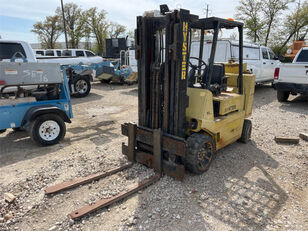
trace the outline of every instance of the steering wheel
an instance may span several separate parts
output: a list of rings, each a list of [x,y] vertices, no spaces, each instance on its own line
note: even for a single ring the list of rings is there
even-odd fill
[[[199,65],[200,64],[196,65],[194,65],[190,62],[192,61],[189,61],[189,65],[192,69],[197,70],[201,70],[199,71],[206,69],[207,65],[203,60],[196,57],[190,57],[190,59],[193,59],[199,61],[197,62],[201,64]],[[204,68],[201,67],[205,66],[204,67]]]

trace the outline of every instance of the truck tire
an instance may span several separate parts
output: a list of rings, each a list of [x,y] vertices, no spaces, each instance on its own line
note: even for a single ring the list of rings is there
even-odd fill
[[[210,135],[198,133],[193,133],[187,140],[187,147],[185,155],[185,168],[191,172],[195,174],[201,174],[207,171],[209,168],[214,158],[215,152],[215,143],[213,139]]]
[[[63,119],[59,116],[56,114],[46,114],[39,116],[36,118],[31,122],[29,131],[31,139],[36,143],[41,146],[47,146],[56,144],[63,139],[66,133],[66,126]]]
[[[252,129],[252,122],[250,120],[246,119],[244,120],[244,124],[243,126],[241,138],[238,140],[243,143],[248,143],[251,137]]]
[[[90,80],[88,76],[83,76],[79,75],[75,77],[74,78],[74,88],[75,92],[73,96],[77,98],[79,98],[86,97],[89,93],[91,89],[91,85]]]
[[[286,91],[279,91],[278,89],[277,94],[277,100],[280,102],[287,102],[288,98],[289,98],[290,92]]]

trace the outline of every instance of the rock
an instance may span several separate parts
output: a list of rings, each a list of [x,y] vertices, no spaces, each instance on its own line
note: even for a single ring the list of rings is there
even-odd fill
[[[57,226],[53,226],[49,228],[48,231],[53,231],[57,229]]]
[[[308,134],[306,133],[300,133],[299,136],[300,138],[306,141],[308,141]]]
[[[181,218],[180,215],[176,215],[176,219],[180,219]]]
[[[6,221],[12,218],[14,215],[12,212],[10,212],[4,216],[4,220],[6,220]]]
[[[69,224],[70,226],[74,225],[74,220],[73,219],[69,219]]]
[[[9,202],[7,203],[12,203],[16,198],[16,196],[14,194],[10,193],[4,193],[4,197],[5,201]]]

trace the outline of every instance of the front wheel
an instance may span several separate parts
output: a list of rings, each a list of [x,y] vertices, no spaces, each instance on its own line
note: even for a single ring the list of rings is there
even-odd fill
[[[208,170],[214,158],[215,150],[215,143],[213,139],[210,135],[198,133],[193,133],[187,140],[187,146],[185,158],[185,167],[190,171],[193,173],[197,174],[201,174]]]
[[[75,92],[74,97],[79,98],[86,97],[89,93],[91,89],[91,84],[89,78],[90,77],[84,76],[76,76],[74,79],[74,87],[76,94]]]
[[[29,132],[30,134],[31,139],[39,145],[42,146],[47,146],[56,144],[64,138],[66,131],[66,126],[63,119],[59,116],[55,114],[47,114],[39,116],[31,123]]]
[[[250,120],[246,119],[244,121],[242,132],[241,138],[238,140],[243,143],[248,143],[251,137],[252,129],[252,122]]]
[[[286,91],[277,91],[277,100],[280,102],[287,102],[288,98],[289,98],[290,92]]]

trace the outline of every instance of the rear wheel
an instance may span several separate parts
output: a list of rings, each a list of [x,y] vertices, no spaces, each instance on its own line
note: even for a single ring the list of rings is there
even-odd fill
[[[46,146],[56,144],[64,138],[66,131],[66,127],[63,119],[59,116],[55,114],[47,114],[39,116],[31,123],[29,132],[30,134],[31,139],[39,145],[42,146]]]
[[[197,133],[193,133],[187,140],[187,149],[185,159],[185,167],[190,171],[193,173],[197,174],[201,174],[206,171],[207,171],[211,164],[213,160],[215,152],[215,145],[214,141],[212,137],[206,134]]]
[[[241,138],[238,140],[243,143],[248,143],[251,137],[252,129],[252,122],[249,120],[245,119],[244,122]]]
[[[289,98],[290,92],[286,91],[277,91],[277,98],[279,102],[287,102],[288,98]]]
[[[91,84],[89,78],[90,77],[84,76],[76,76],[74,79],[74,87],[76,94],[75,92],[74,97],[80,98],[85,97],[88,95],[91,89]]]

